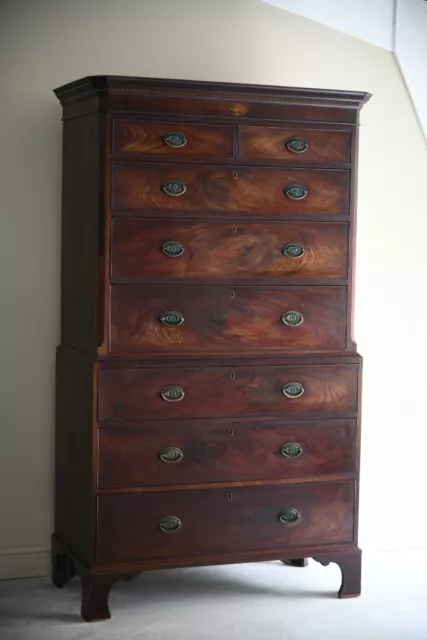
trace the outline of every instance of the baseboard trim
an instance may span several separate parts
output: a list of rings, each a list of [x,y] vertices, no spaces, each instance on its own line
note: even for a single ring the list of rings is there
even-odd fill
[[[50,575],[50,547],[23,547],[21,548],[6,548],[0,549],[0,580],[6,579],[21,578],[37,577]]]

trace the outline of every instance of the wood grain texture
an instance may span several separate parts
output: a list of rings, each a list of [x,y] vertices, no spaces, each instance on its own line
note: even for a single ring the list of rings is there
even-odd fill
[[[234,354],[261,353],[272,351],[277,353],[293,350],[345,350],[346,318],[346,287],[283,288],[245,287],[152,286],[132,285],[116,285],[111,288],[111,332],[110,351],[117,354],[152,354],[156,353],[176,355],[229,353]],[[185,321],[179,326],[166,326],[159,320],[166,311],[179,312]],[[286,326],[280,317],[287,311],[296,311],[302,314],[303,322],[298,326]]]
[[[173,363],[154,369],[101,369],[100,374],[100,383],[98,416],[100,422],[115,422],[150,419],[183,419],[256,416],[265,418],[269,416],[294,417],[313,416],[321,418],[327,414],[343,415],[357,412],[357,365],[337,366],[322,366],[310,365],[290,367],[283,366],[259,367],[184,367]],[[184,398],[177,402],[166,402],[160,394],[167,385],[179,385],[185,392]],[[305,391],[300,398],[289,398],[283,395],[282,388],[287,382],[296,382],[303,384]]]
[[[292,279],[296,282],[323,279],[346,279],[347,272],[348,227],[346,223],[224,221],[194,221],[169,219],[114,218],[112,222],[112,277],[114,281],[127,280],[165,280],[178,278],[185,281],[205,282],[209,280],[228,284],[256,280],[276,282]],[[165,255],[162,250],[163,244],[171,240],[182,244],[184,251],[181,256],[172,258]],[[301,244],[306,253],[297,258],[288,257],[282,252],[285,245],[294,242]]]
[[[86,98],[92,99],[95,95],[127,95],[182,96],[190,98],[196,98],[201,97],[206,100],[235,100],[242,99],[256,103],[271,102],[294,104],[301,107],[305,104],[309,104],[317,106],[328,105],[348,108],[359,109],[371,98],[370,94],[358,91],[304,88],[300,87],[286,87],[282,86],[188,80],[157,78],[151,78],[107,75],[85,76],[53,90],[63,106],[81,101]]]
[[[98,497],[98,534],[97,555],[98,561],[115,561],[136,560],[143,557],[170,557],[190,554],[215,553],[266,549],[325,543],[350,543],[353,538],[353,504],[354,482],[344,482],[304,485],[296,485],[292,487],[242,487],[231,490],[223,489],[210,489],[202,491],[102,496]],[[182,526],[177,532],[165,533],[159,529],[158,523],[165,516],[174,516],[180,519]],[[277,517],[280,511],[289,508],[297,509],[301,519],[294,524],[282,524]]]
[[[303,164],[309,162],[323,163],[328,162],[350,162],[350,133],[346,131],[316,130],[307,128],[261,127],[240,127],[240,154],[242,158],[276,159],[287,160],[297,164]],[[302,138],[308,142],[308,149],[302,153],[294,153],[286,148],[286,142],[295,137]]]
[[[132,93],[124,91],[110,94],[108,101],[112,110],[117,112],[124,111],[131,113],[163,114],[170,119],[170,114],[202,118],[220,118],[239,122],[246,118],[265,120],[272,120],[320,122],[335,122],[356,125],[358,113],[356,109],[347,108],[344,104],[342,109],[333,100],[331,105],[327,104],[316,104],[308,98],[306,104],[293,105],[291,100],[275,101],[266,96],[266,102],[247,101],[244,96],[229,94],[224,96],[224,100],[205,99],[203,95],[199,97],[192,95],[188,97],[179,92],[169,96],[157,94]],[[66,116],[79,112],[78,105],[70,105],[65,108]]]
[[[208,423],[176,425],[172,422],[164,422],[155,426],[139,428],[109,427],[101,429],[99,433],[99,487],[104,488],[201,483],[205,482],[262,480],[312,477],[355,473],[355,420],[332,420],[292,423],[256,423],[252,424],[236,422],[221,425]],[[168,447],[178,447],[184,456],[176,462],[163,462],[159,453]],[[296,442],[302,447],[302,453],[294,458],[285,457],[281,452],[282,444]]]
[[[89,353],[96,353],[98,341],[95,309],[99,291],[99,284],[97,276],[97,261],[102,252],[103,214],[102,210],[103,196],[103,177],[98,175],[100,164],[99,156],[104,143],[103,132],[103,116],[92,115],[64,123],[63,134],[62,217],[61,286],[61,344]]]
[[[174,212],[175,215],[206,211],[217,212],[245,212],[250,214],[282,216],[293,214],[326,214],[346,217],[349,210],[349,171],[329,170],[281,169],[270,168],[185,166],[181,165],[165,166],[115,161],[113,165],[112,184],[112,209],[116,211],[139,211]],[[182,196],[169,196],[162,191],[162,185],[171,180],[181,180],[188,188]],[[285,195],[284,190],[292,184],[303,184],[308,190],[308,195],[303,200],[293,200]]]
[[[82,615],[87,621],[109,618],[108,592],[113,581],[150,569],[261,560],[315,558],[323,563],[338,562],[343,574],[342,598],[360,592],[360,554],[357,543],[360,436],[360,363],[352,333],[358,113],[368,93],[102,76],[93,76],[62,87],[56,92],[64,108],[64,177],[62,240],[62,343],[57,356],[56,512],[52,551],[54,582],[61,588],[76,570],[82,577],[83,597]],[[164,533],[158,529],[159,517],[177,515],[183,524],[177,533]],[[176,328],[159,325],[159,316],[168,310],[183,313],[184,323]],[[291,136],[306,138],[309,148],[300,155],[286,151],[285,143]],[[278,511],[291,507],[300,510],[300,519],[290,527],[279,522]],[[185,147],[167,147],[162,137],[175,129],[187,136]],[[279,317],[286,311],[300,311],[305,319],[300,327],[286,327]],[[185,182],[185,193],[174,198],[161,190],[167,179]],[[159,452],[167,447],[181,447],[180,462],[162,462]],[[291,200],[284,191],[292,184],[301,184],[309,191],[303,200]],[[286,458],[280,451],[285,442],[298,442],[303,450],[298,458]],[[182,255],[170,259],[161,249],[167,241],[182,243]],[[287,243],[302,244],[304,254],[294,260],[281,252]],[[285,397],[284,386],[292,390],[305,390],[299,398]]]
[[[248,353],[238,357],[223,354],[201,358],[197,358],[193,356],[177,358],[153,356],[139,359],[130,357],[122,358],[110,355],[98,358],[99,366],[104,370],[154,368],[167,366],[176,360],[180,367],[204,366],[211,367],[245,367],[260,366],[264,367],[277,366],[311,366],[315,365],[338,366],[354,365],[360,367],[362,360],[360,354],[348,351],[342,352],[313,354],[309,352],[288,352],[285,357],[269,353],[254,356]]]
[[[358,110],[370,98],[370,94],[356,91],[340,91],[259,85],[254,85],[151,78],[135,78],[112,76],[91,76],[67,84],[54,91],[64,108],[64,118],[72,118],[92,111],[105,110],[133,113],[132,112],[183,115],[196,114],[202,117],[242,117],[274,119],[343,122],[358,123]]]
[[[338,594],[338,598],[348,598],[359,597],[361,593],[361,558],[362,554],[361,550],[357,548],[346,552],[328,554],[326,550],[325,555],[315,555],[313,558],[324,566],[328,566],[331,562],[337,564],[341,571],[341,585]]]
[[[233,127],[229,126],[213,125],[190,124],[179,122],[150,122],[139,120],[132,120],[114,119],[113,124],[113,153],[140,154],[146,154],[152,156],[158,156],[164,160],[165,156],[178,157],[209,157],[233,158]],[[171,132],[181,132],[187,139],[187,143],[181,147],[172,147],[167,145],[164,140],[164,136]]]
[[[94,513],[93,487],[93,439],[92,435],[94,362],[91,358],[72,349],[59,347],[57,351],[56,364],[56,398],[55,461],[55,532],[66,540],[83,561],[88,562],[93,560],[92,529]]]
[[[353,169],[351,173],[350,196],[350,217],[352,221],[349,231],[349,247],[348,251],[349,271],[348,275],[349,277],[348,289],[349,293],[348,316],[347,330],[348,334],[347,342],[353,351],[357,352],[357,346],[354,335],[354,299],[356,276],[356,264],[355,260],[356,252],[356,239],[357,217],[356,213],[357,207],[357,194],[358,166],[359,130],[357,127],[352,134],[352,157]]]
[[[111,619],[111,615],[108,604],[109,593],[113,585],[117,579],[116,575],[94,576],[87,574],[82,577],[82,595],[81,616],[87,622],[92,622]]]

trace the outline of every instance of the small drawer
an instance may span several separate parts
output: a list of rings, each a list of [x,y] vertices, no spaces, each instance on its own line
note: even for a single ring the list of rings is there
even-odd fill
[[[168,219],[114,218],[112,224],[112,280],[164,280],[178,278],[182,281],[216,280],[224,283],[267,280],[277,282],[292,279],[297,282],[310,279],[347,279],[348,225],[344,223],[322,222],[301,222],[207,221],[193,221]]]
[[[242,417],[266,418],[278,416],[291,418],[296,415],[309,417],[343,417],[357,412],[357,393],[358,365],[321,365],[229,367],[194,367],[182,366],[173,361],[157,368],[101,369],[99,376],[99,422],[137,421],[155,419],[165,420],[199,418]]]
[[[170,216],[171,211],[176,216],[200,215],[212,212],[219,213],[238,212],[265,217],[275,216],[282,217],[298,214],[314,215],[325,214],[343,217],[348,216],[350,171],[244,167],[216,167],[177,165],[146,165],[142,163],[122,162],[115,161],[113,165],[112,188],[112,209],[116,211],[155,212],[156,216]]]
[[[172,286],[114,285],[111,289],[111,316],[110,351],[117,354],[218,355],[297,351],[330,351],[345,350],[346,334],[347,287],[266,287]]]
[[[192,124],[169,122],[149,122],[137,120],[132,121],[116,119],[113,126],[113,153],[128,154],[142,154],[152,156],[159,156],[159,159],[168,159],[167,156],[178,157],[229,158],[233,157],[233,128],[228,126]]]
[[[346,163],[350,162],[350,147],[351,137],[349,132],[345,131],[311,129],[296,129],[277,127],[240,127],[240,156],[244,158],[272,160],[280,160],[298,163]]]
[[[332,420],[325,421],[286,423],[243,423],[231,422],[221,425],[209,423],[195,424],[166,422],[146,425],[140,428],[106,427],[99,429],[99,461],[98,486],[102,488],[208,483],[232,481],[268,480],[282,478],[313,478],[331,475],[354,474],[355,468],[356,420]]]
[[[234,553],[256,550],[272,550],[328,544],[345,544],[354,541],[354,484],[351,480],[332,483],[311,483],[286,486],[248,487],[130,494],[98,496],[97,559],[101,562],[133,561],[153,558],[164,558]]]

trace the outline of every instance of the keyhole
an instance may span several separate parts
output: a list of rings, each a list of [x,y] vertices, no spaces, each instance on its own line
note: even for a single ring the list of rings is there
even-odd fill
[[[231,492],[228,496],[229,500],[232,500],[232,495]]]
[[[235,298],[235,293],[233,292],[230,293],[230,298],[233,299]]]
[[[232,380],[236,379],[236,375],[235,372],[232,372],[231,375],[231,379],[234,379]]]
[[[230,429],[230,435],[234,435],[234,430],[232,429]]]
[[[236,233],[237,232],[237,228],[238,227],[234,226],[232,228],[233,233]]]
[[[238,179],[238,174],[237,172],[233,172],[233,175],[234,179]]]

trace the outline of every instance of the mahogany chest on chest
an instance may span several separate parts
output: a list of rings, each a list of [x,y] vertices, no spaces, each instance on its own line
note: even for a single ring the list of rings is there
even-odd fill
[[[338,564],[342,571],[341,598],[360,594],[361,553],[357,544],[361,359],[352,336],[356,174],[359,111],[368,93],[115,77],[88,77],[55,90],[63,108],[63,196],[61,342],[57,354],[56,499],[55,532],[52,539],[53,582],[61,588],[77,571],[83,582],[82,615],[87,621],[109,618],[108,592],[113,583],[148,569],[280,559],[288,564],[303,565],[307,557]]]

